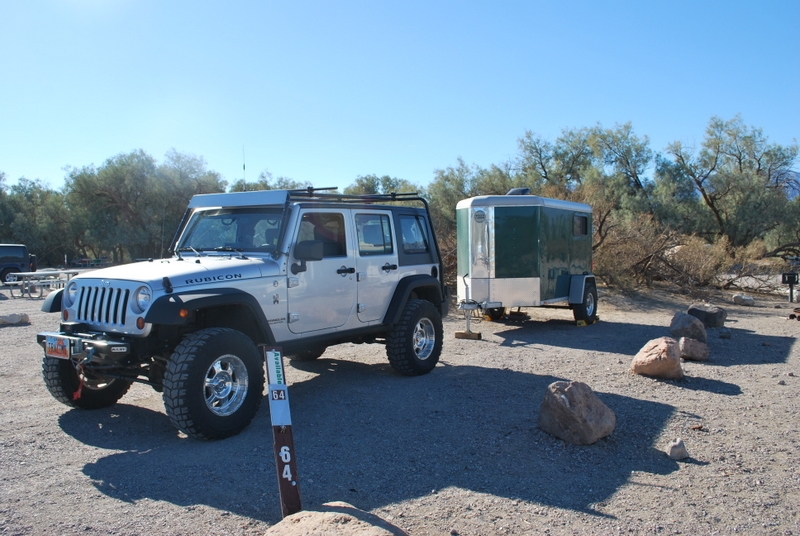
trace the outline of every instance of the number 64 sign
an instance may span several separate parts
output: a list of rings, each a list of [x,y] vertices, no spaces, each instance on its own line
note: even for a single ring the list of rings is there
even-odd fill
[[[288,395],[288,388],[286,384],[283,368],[282,355],[280,349],[264,349],[268,376],[269,403],[273,434],[275,461],[278,480],[282,516],[285,517],[302,510],[298,482]]]

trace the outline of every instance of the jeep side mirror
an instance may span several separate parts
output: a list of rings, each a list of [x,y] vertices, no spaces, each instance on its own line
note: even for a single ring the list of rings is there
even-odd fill
[[[323,242],[320,240],[308,240],[306,241],[301,241],[296,244],[294,251],[294,257],[301,262],[299,263],[294,263],[291,267],[292,274],[295,274],[306,271],[306,261],[318,261],[323,259]]]

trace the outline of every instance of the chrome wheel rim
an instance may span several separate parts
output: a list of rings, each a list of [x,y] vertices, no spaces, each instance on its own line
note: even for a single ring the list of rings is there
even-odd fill
[[[234,413],[242,406],[248,390],[248,375],[246,367],[243,361],[235,355],[227,354],[216,359],[208,369],[204,381],[204,396],[207,407],[214,414],[218,416],[228,416]]]
[[[413,334],[413,348],[417,358],[424,361],[432,355],[435,342],[435,330],[432,322],[427,318],[423,318],[416,324]]]
[[[585,308],[587,317],[591,317],[594,313],[595,307],[595,302],[593,293],[588,293],[586,299]]]

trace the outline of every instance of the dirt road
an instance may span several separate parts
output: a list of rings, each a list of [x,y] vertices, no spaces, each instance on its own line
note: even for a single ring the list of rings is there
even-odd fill
[[[454,313],[446,320],[444,349],[440,365],[430,374],[415,378],[400,377],[390,368],[380,345],[346,345],[329,349],[318,361],[287,366],[302,499],[306,508],[339,499],[379,515],[415,535],[574,534],[800,534],[800,345],[800,322],[786,319],[791,311],[789,302],[759,298],[756,307],[735,306],[723,295],[714,302],[727,308],[732,338],[725,340],[710,332],[711,361],[684,364],[685,381],[658,381],[628,374],[631,357],[649,340],[667,334],[671,316],[692,301],[660,293],[644,300],[613,296],[601,291],[599,324],[576,328],[569,311],[530,309],[531,319],[472,325],[484,338],[479,341],[454,339],[454,332],[464,329],[463,319]],[[50,535],[57,534],[260,534],[280,519],[267,403],[242,435],[218,442],[203,442],[181,437],[166,418],[159,393],[138,384],[114,408],[89,412],[69,409],[50,397],[41,380],[41,350],[35,343],[36,332],[57,328],[58,316],[40,312],[41,300],[13,299],[0,288],[0,315],[23,311],[30,316],[30,324],[0,326],[2,414],[0,470],[0,534]],[[543,433],[535,423],[545,386],[562,379],[585,381],[618,416],[613,435],[590,446],[574,447]],[[682,437],[692,458],[673,462],[662,451],[675,437]]]

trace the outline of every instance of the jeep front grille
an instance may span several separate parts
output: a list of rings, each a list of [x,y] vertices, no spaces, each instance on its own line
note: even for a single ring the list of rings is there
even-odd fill
[[[131,291],[128,289],[103,286],[86,285],[81,287],[77,304],[77,321],[86,323],[96,327],[111,328],[125,326],[128,303]]]

